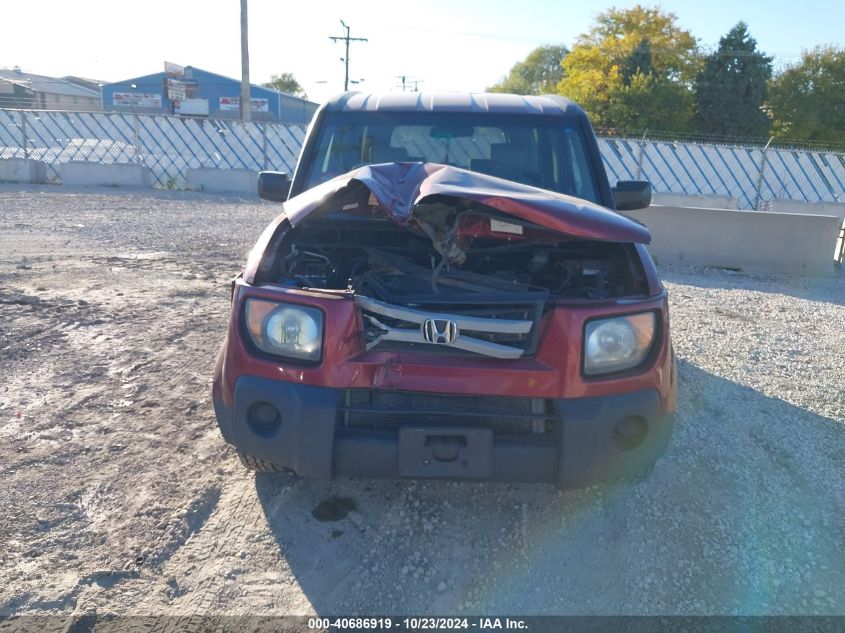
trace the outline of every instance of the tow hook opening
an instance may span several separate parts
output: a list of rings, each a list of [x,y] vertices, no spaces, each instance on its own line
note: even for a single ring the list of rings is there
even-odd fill
[[[430,448],[432,456],[436,461],[443,462],[453,462],[459,457],[461,449],[467,447],[467,437],[458,435],[440,435],[436,436],[428,436],[425,441],[425,447]]]

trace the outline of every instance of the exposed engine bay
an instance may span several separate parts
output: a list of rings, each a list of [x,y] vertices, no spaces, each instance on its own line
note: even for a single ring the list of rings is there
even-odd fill
[[[469,352],[511,359],[534,353],[542,316],[552,302],[562,300],[607,300],[646,294],[646,284],[640,261],[630,244],[574,239],[476,203],[438,201],[418,206],[404,227],[371,207],[364,213],[329,213],[314,217],[288,231],[277,248],[271,275],[273,283],[302,288],[351,292],[362,310],[367,349],[406,349],[426,345],[426,351]]]

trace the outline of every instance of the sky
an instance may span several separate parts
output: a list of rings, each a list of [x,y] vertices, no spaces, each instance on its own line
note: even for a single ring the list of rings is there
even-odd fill
[[[343,35],[341,18],[351,27],[351,36],[368,38],[367,42],[352,43],[350,54],[350,79],[362,81],[352,88],[368,91],[401,91],[399,76],[417,80],[420,91],[482,91],[503,77],[511,66],[538,45],[562,43],[570,47],[591,25],[596,15],[607,8],[632,6],[635,2],[524,0],[427,0],[423,1],[249,0],[250,77],[253,84],[268,81],[271,75],[292,71],[313,101],[322,101],[343,90],[343,45],[328,38]],[[76,75],[110,82],[162,71],[164,60],[193,66],[235,78],[240,78],[240,0],[30,0],[0,0],[0,17],[5,27],[0,42],[0,67],[19,66],[27,72],[53,76]],[[658,5],[676,15],[680,26],[691,31],[704,47],[712,47],[739,20],[746,21],[761,50],[775,57],[775,67],[798,61],[802,50],[826,43],[844,47],[845,2],[828,0],[711,0],[691,2],[668,0]]]

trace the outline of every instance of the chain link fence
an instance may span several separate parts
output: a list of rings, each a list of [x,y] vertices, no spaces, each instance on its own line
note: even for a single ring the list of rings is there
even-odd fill
[[[845,153],[829,150],[812,150],[681,141],[615,138],[602,138],[599,143],[610,180],[641,179],[651,181],[655,191],[697,195],[719,195],[738,199],[740,209],[763,209],[770,200],[786,199],[808,202],[845,202]]]
[[[304,138],[305,126],[274,123],[200,119],[144,114],[33,111],[0,109],[0,158],[33,158],[47,163],[49,181],[60,182],[60,164],[70,161],[141,164],[151,168],[157,186],[172,188],[186,187],[186,169],[197,167],[267,169],[292,172]],[[692,195],[720,195],[737,199],[741,209],[764,209],[770,200],[791,199],[806,202],[845,202],[845,153],[832,150],[789,149],[722,143],[602,137],[599,142],[610,181],[640,179],[651,181],[655,191]],[[462,148],[470,152],[484,148]]]
[[[261,122],[245,123],[238,121],[120,113],[97,113],[8,110],[0,109],[0,158],[30,158],[46,162],[49,182],[59,182],[61,165],[70,161],[86,161],[102,163],[130,163],[147,166],[152,172],[155,184],[167,188],[182,188],[186,186],[186,173],[189,168],[207,167],[225,169],[241,168],[255,170],[268,169],[292,172],[305,134],[305,126]]]

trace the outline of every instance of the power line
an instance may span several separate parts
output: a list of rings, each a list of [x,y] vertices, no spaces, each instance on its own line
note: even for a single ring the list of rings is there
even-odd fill
[[[345,57],[340,59],[345,63],[345,68],[344,91],[348,91],[349,77],[349,50],[350,42],[356,41],[365,42],[369,40],[366,38],[354,38],[350,37],[351,28],[347,26],[343,20],[339,20],[346,31],[345,36],[329,36],[330,39],[335,42],[340,41],[345,41]]]

